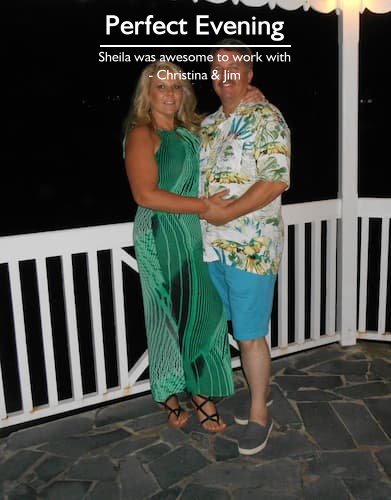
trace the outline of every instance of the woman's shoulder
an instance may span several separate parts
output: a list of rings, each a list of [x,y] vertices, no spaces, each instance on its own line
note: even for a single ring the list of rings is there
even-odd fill
[[[132,149],[136,148],[137,149],[141,147],[146,149],[150,149],[154,152],[156,151],[160,143],[160,138],[158,134],[152,129],[146,125],[141,125],[133,128],[129,131],[125,139],[126,149],[130,148]]]
[[[152,137],[157,134],[147,125],[138,125],[129,130],[127,136],[128,138],[132,138],[136,139],[139,138],[144,138],[142,139],[148,138],[152,139]]]
[[[128,133],[126,139],[127,142],[136,143],[142,142],[144,145],[149,143],[154,145],[159,138],[158,134],[150,127],[147,125],[140,125],[132,128]]]

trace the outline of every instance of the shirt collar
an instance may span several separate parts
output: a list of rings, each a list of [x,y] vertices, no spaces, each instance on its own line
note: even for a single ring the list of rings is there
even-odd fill
[[[246,109],[249,105],[248,103],[244,103],[240,102],[233,112],[227,115],[225,114],[223,110],[223,106],[221,105],[217,111],[216,116],[216,121],[221,122],[225,120],[226,119],[228,119],[234,115],[238,114],[241,110]]]

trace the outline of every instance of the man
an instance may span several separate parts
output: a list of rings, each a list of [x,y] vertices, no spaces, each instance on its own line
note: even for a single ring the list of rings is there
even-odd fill
[[[240,454],[249,455],[257,453],[265,447],[272,428],[272,422],[267,410],[271,359],[266,339],[273,300],[274,288],[283,246],[283,224],[280,213],[281,195],[289,186],[290,140],[289,130],[280,112],[272,105],[266,102],[259,104],[244,104],[242,101],[253,75],[250,49],[237,40],[225,39],[212,53],[211,75],[213,87],[222,104],[219,110],[205,119],[202,125],[201,152],[201,194],[206,197],[226,187],[230,190],[229,199],[217,204],[207,200],[208,210],[202,214],[202,223],[204,246],[204,260],[208,261],[211,277],[223,300],[228,318],[232,320],[234,338],[239,342],[243,369],[249,386],[251,402],[247,415],[235,416],[235,421],[247,426],[239,443]]]

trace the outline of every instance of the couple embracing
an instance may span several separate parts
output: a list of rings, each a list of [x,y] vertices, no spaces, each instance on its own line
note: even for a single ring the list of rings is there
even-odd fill
[[[170,427],[181,428],[187,424],[189,413],[180,406],[177,394],[185,391],[191,393],[191,401],[201,425],[209,432],[222,432],[226,427],[211,397],[227,397],[234,392],[226,319],[232,320],[233,335],[239,344],[243,369],[250,391],[249,407],[236,409],[235,422],[247,426],[239,441],[239,452],[245,455],[256,454],[265,447],[272,428],[272,421],[268,413],[269,398],[270,354],[266,341],[275,285],[283,246],[283,223],[281,217],[281,194],[289,187],[290,136],[288,127],[277,108],[265,101],[260,91],[250,85],[253,74],[250,49],[238,40],[226,39],[212,51],[212,84],[222,106],[213,114],[203,119],[195,112],[196,101],[190,80],[180,78],[181,68],[165,62],[148,65],[140,77],[127,123],[126,168],[133,196],[139,206],[134,223],[134,240],[142,288],[148,346],[151,387],[153,398],[166,409]]]

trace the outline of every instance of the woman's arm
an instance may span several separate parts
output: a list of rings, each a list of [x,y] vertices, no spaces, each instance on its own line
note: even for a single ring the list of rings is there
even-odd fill
[[[154,155],[159,145],[158,138],[156,138],[148,127],[144,126],[134,128],[127,136],[126,142],[125,165],[133,197],[137,204],[150,209],[175,213],[188,213],[201,214],[206,208],[206,204],[202,199],[178,195],[158,188],[158,169]]]
[[[253,185],[241,196],[233,201],[227,206],[221,207],[219,203],[214,203],[213,200],[207,199],[204,201],[208,205],[208,209],[202,213],[202,218],[206,219],[211,224],[216,226],[225,224],[237,218],[262,208],[269,204],[286,190],[287,184],[280,181],[258,181]]]

